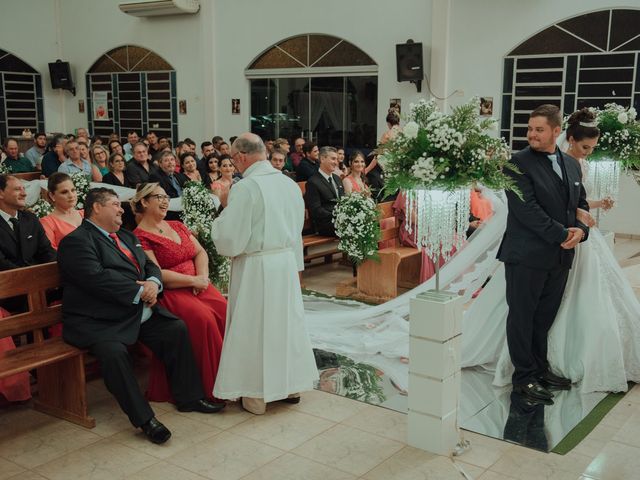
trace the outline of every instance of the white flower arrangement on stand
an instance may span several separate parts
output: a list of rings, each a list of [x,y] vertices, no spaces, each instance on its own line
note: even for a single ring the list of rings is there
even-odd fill
[[[77,200],[76,209],[83,209],[86,198],[88,192],[91,187],[89,178],[86,174],[78,172],[70,175],[72,181],[76,189],[77,195]]]

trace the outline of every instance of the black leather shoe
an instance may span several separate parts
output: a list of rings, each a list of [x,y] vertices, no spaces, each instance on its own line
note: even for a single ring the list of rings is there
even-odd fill
[[[513,391],[524,395],[529,397],[533,399],[546,400],[550,400],[553,398],[553,394],[537,382],[534,381],[528,384],[518,385],[513,385]]]
[[[210,414],[211,413],[216,413],[220,411],[224,408],[226,404],[222,402],[212,402],[205,399],[201,399],[194,402],[177,406],[178,411],[183,412],[197,412]]]
[[[299,404],[301,400],[301,397],[299,396],[295,396],[297,397],[290,397],[282,399],[281,401],[286,403],[293,404]]]
[[[538,377],[539,382],[546,387],[549,387],[557,389],[570,389],[572,382],[570,379],[559,376],[548,370]]]
[[[154,417],[149,421],[140,427],[141,428],[146,437],[152,442],[156,444],[162,444],[166,442],[171,436],[171,432],[160,422]]]

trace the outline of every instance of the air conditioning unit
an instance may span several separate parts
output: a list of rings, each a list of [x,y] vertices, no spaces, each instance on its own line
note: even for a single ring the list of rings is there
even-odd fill
[[[130,15],[140,17],[158,16],[182,14],[194,14],[198,12],[200,7],[199,0],[156,0],[154,1],[148,1],[129,3],[125,3],[119,4],[119,9],[123,12]]]

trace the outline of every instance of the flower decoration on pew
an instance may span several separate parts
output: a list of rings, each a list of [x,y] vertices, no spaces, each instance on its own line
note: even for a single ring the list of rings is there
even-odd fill
[[[77,195],[77,200],[76,209],[83,209],[88,192],[91,187],[89,178],[86,174],[78,172],[70,175],[72,181],[76,189]]]
[[[9,168],[4,162],[0,162],[0,174],[7,174],[11,173],[10,169]]]
[[[336,234],[339,238],[338,249],[345,253],[354,264],[359,265],[367,259],[378,259],[378,244],[381,234],[379,220],[379,213],[374,202],[371,198],[359,193],[355,192],[339,199],[333,211],[334,223]]]
[[[39,198],[33,205],[27,207],[33,213],[39,218],[42,218],[50,214],[53,210],[53,206],[49,202],[42,198]]]
[[[189,181],[184,185],[182,197],[183,211],[181,215],[182,220],[198,240],[208,254],[209,262],[209,276],[212,283],[221,291],[226,291],[229,282],[230,266],[230,259],[219,254],[211,237],[211,228],[214,220],[218,214],[213,201],[212,195],[208,189],[200,182]]]

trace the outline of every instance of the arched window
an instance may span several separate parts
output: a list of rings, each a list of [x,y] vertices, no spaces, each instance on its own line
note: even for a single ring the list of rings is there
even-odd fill
[[[376,145],[377,119],[377,80],[378,67],[374,60],[359,48],[345,40],[328,35],[306,34],[287,39],[267,49],[252,61],[245,72],[251,83],[251,131],[263,137],[268,138],[302,136],[323,145],[346,146],[368,149]]]
[[[41,76],[36,70],[13,54],[0,49],[0,137],[4,138],[8,136],[21,136],[24,129],[30,129],[32,133],[45,130]]]
[[[140,135],[150,130],[156,131],[160,135],[176,141],[178,137],[177,124],[176,73],[171,65],[154,52],[139,46],[126,45],[111,50],[100,57],[92,66],[86,75],[87,89],[87,110],[89,126],[92,133],[106,136],[115,131],[122,138],[126,138],[128,132],[134,130]],[[107,103],[107,118],[102,120],[94,110],[94,106],[102,105],[105,94]]]
[[[528,115],[537,106],[544,103],[556,104],[567,114],[585,106],[600,107],[612,101],[627,107],[633,105],[640,110],[640,10],[626,9],[607,9],[578,16],[555,24],[534,35],[516,47],[504,59],[504,69],[501,126],[503,136],[508,139],[515,151],[527,146],[526,135]]]

